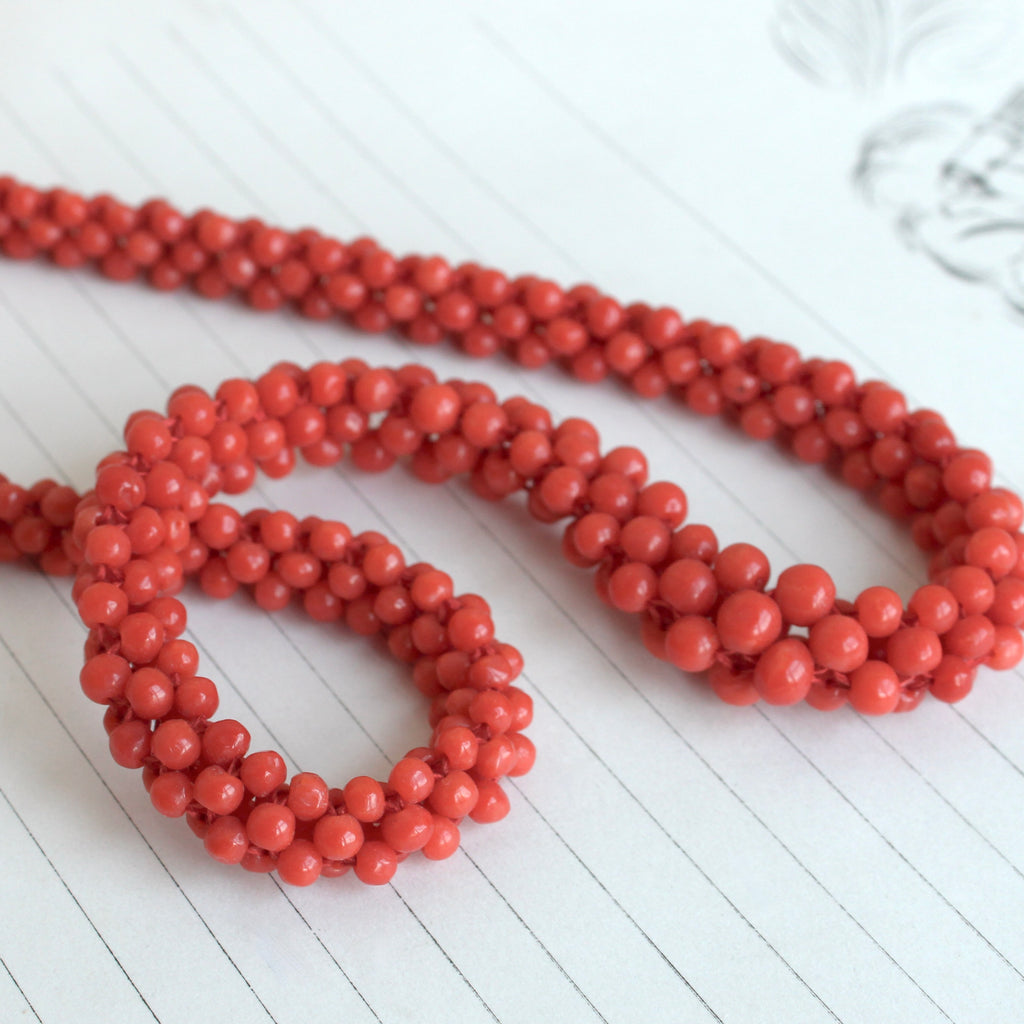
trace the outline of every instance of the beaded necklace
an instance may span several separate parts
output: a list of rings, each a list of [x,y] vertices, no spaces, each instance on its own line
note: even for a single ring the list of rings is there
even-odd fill
[[[254,381],[226,380],[213,395],[188,385],[171,394],[165,413],[133,413],[124,429],[125,448],[100,460],[94,487],[83,495],[47,479],[25,489],[0,475],[0,560],[33,559],[44,572],[73,578],[73,598],[88,632],[80,681],[85,695],[102,706],[112,756],[141,774],[156,810],[186,820],[213,858],[301,885],[350,871],[367,884],[385,884],[410,853],[443,860],[458,848],[462,821],[498,822],[510,807],[499,780],[531,770],[536,749],[523,732],[532,718],[532,700],[514,684],[523,666],[518,649],[496,639],[488,605],[476,594],[456,594],[450,576],[426,563],[407,565],[400,549],[376,531],[356,535],[343,523],[261,510],[243,515],[216,497],[245,493],[257,476],[283,477],[302,459],[325,468],[348,456],[361,470],[378,472],[405,458],[418,479],[435,484],[466,473],[479,497],[495,501],[525,490],[529,514],[543,523],[565,522],[561,550],[572,565],[593,570],[601,599],[638,619],[646,649],[687,673],[704,673],[715,694],[732,705],[806,703],[825,711],[849,704],[862,715],[911,710],[927,693],[952,703],[970,692],[979,665],[1008,670],[1024,657],[1024,506],[1016,494],[992,486],[992,463],[982,451],[961,448],[939,413],[908,410],[902,393],[881,382],[858,383],[846,363],[802,358],[792,346],[643,304],[622,305],[588,284],[565,290],[550,281],[432,257],[397,257],[366,237],[346,244],[312,230],[288,232],[253,219],[237,222],[206,209],[188,218],[162,199],[132,207],[106,195],[89,200],[63,189],[44,191],[0,177],[0,247],[11,259],[44,256],[65,269],[91,265],[113,281],[143,280],[163,291],[189,286],[206,298],[240,297],[257,311],[289,307],[317,321],[339,317],[364,332],[396,330],[422,346],[448,339],[474,358],[505,352],[526,369],[555,362],[584,382],[620,377],[643,398],[674,392],[698,415],[725,415],[754,440],[776,439],[804,462],[835,466],[848,486],[876,497],[888,514],[909,521],[914,542],[930,554],[929,579],[906,603],[889,587],[870,586],[851,601],[839,599],[829,574],[817,565],[791,565],[770,586],[769,560],[749,543],[720,547],[710,527],[686,523],[687,496],[671,482],[649,482],[644,454],[629,446],[602,452],[594,426],[576,417],[555,425],[546,409],[521,397],[500,401],[484,383],[437,379],[424,365],[374,369],[356,358],[304,368],[281,362]],[[207,594],[223,599],[244,586],[263,610],[280,610],[295,600],[318,622],[343,621],[360,635],[380,635],[430,702],[430,741],[399,759],[385,781],[361,775],[334,789],[315,773],[288,774],[275,751],[250,751],[250,733],[237,720],[216,719],[217,687],[200,673],[197,649],[182,637],[187,611],[177,595],[191,576]]]

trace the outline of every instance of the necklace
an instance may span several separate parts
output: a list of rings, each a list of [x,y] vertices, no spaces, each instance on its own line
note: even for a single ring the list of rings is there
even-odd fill
[[[494,501],[525,490],[529,513],[544,524],[565,521],[561,550],[572,565],[593,569],[600,598],[638,619],[648,651],[688,673],[705,673],[716,695],[733,704],[806,702],[823,711],[849,704],[863,715],[911,710],[926,694],[954,702],[970,692],[979,665],[1008,670],[1024,657],[1024,506],[1016,494],[992,486],[992,463],[982,451],[961,449],[939,413],[908,410],[902,394],[882,382],[859,383],[844,362],[804,359],[791,346],[642,304],[624,306],[587,284],[564,290],[553,282],[430,257],[396,257],[366,237],[346,244],[312,230],[293,232],[203,211],[187,218],[162,199],[134,208],[105,195],[90,201],[60,188],[44,192],[4,177],[0,181],[0,248],[12,259],[45,256],[62,268],[92,265],[114,281],[144,280],[161,291],[189,285],[208,299],[239,295],[257,311],[290,307],[315,320],[341,316],[364,332],[400,331],[419,345],[450,339],[475,358],[505,352],[527,369],[556,362],[585,382],[620,376],[643,398],[675,391],[697,415],[726,415],[753,439],[780,441],[804,462],[836,466],[843,480],[910,524],[913,540],[931,555],[929,581],[906,602],[882,585],[843,601],[825,569],[809,564],[785,568],[771,587],[767,556],[749,543],[720,547],[710,527],[686,523],[686,494],[673,482],[649,482],[645,456],[630,446],[602,452],[595,427],[579,417],[554,424],[547,410],[520,397],[499,401],[486,384],[439,380],[427,367],[375,368],[355,359],[303,368],[282,362],[254,381],[226,380],[212,396],[192,385],[174,391],[164,413],[136,412],[125,425],[125,448],[100,461],[94,487],[83,496],[48,479],[26,489],[0,476],[0,561],[32,557],[44,572],[74,577],[72,596],[89,631],[80,681],[85,695],[102,706],[114,761],[139,770],[156,810],[186,820],[213,858],[301,885],[350,871],[368,884],[385,884],[411,852],[442,860],[458,849],[461,822],[495,823],[510,809],[499,780],[531,770],[536,750],[523,732],[532,719],[532,700],[514,683],[523,665],[517,648],[496,639],[487,602],[473,594],[456,595],[450,576],[426,563],[407,565],[401,551],[376,531],[355,535],[343,523],[261,510],[243,515],[216,497],[246,492],[258,472],[282,478],[301,457],[312,466],[332,466],[346,454],[363,471],[381,471],[405,457],[417,478],[434,484],[467,473],[476,494]],[[381,637],[430,702],[430,741],[399,759],[385,781],[359,776],[337,789],[309,771],[289,778],[276,751],[250,751],[248,730],[234,719],[215,720],[218,689],[199,670],[197,648],[182,638],[187,612],[177,595],[191,576],[208,595],[223,598],[246,586],[260,607],[273,612],[297,600],[317,622],[343,621],[358,634]]]

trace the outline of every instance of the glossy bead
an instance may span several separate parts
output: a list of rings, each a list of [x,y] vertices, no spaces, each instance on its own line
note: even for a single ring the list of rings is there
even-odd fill
[[[860,593],[855,602],[855,610],[859,621],[868,637],[880,638],[892,635],[900,626],[904,611],[902,601],[898,594],[889,588],[879,586],[868,588]]]
[[[658,579],[658,595],[681,615],[707,615],[714,606],[718,596],[718,585],[715,575],[705,563],[695,558],[685,558],[671,563],[661,573]]]
[[[186,722],[180,719],[174,719],[159,723],[151,738],[151,752],[167,769],[178,770],[187,768],[197,761],[201,752],[201,741],[195,730]]]
[[[664,641],[665,657],[683,671],[697,673],[705,671],[714,664],[716,654],[720,646],[719,635],[714,625],[701,615],[685,615],[673,622],[666,632]]]
[[[709,671],[709,681],[713,691],[723,702],[736,706],[746,706],[759,702],[760,694],[754,683],[752,671],[735,671],[725,664],[716,662]]]
[[[953,457],[942,471],[942,483],[950,497],[961,502],[968,502],[989,489],[991,481],[992,471],[991,462],[985,454],[979,451],[965,450]]]
[[[714,561],[713,569],[722,594],[728,594],[745,589],[760,590],[767,584],[771,572],[767,557],[755,546],[744,543],[736,543],[728,546],[720,551]]]
[[[995,586],[989,574],[975,566],[960,565],[951,569],[940,577],[939,582],[951,591],[965,614],[985,614],[995,600]]]
[[[1024,657],[1024,636],[1019,629],[1014,626],[1002,624],[997,624],[995,628],[992,649],[989,655],[985,660],[986,665],[997,670],[1006,670],[1014,667],[1019,664]]]
[[[287,771],[283,758],[275,751],[260,751],[251,754],[244,759],[239,770],[239,775],[247,790],[257,797],[266,797],[283,784],[287,776]]]
[[[907,610],[912,615],[916,617],[919,624],[939,634],[943,634],[950,629],[959,617],[960,607],[954,594],[948,588],[934,584],[929,584],[918,589],[910,599]]]
[[[368,823],[379,820],[385,809],[385,799],[383,789],[377,781],[365,776],[352,778],[345,786],[343,791],[345,806],[348,813],[361,822]]]
[[[255,845],[270,852],[276,852],[282,850],[292,842],[295,834],[295,816],[288,807],[272,803],[260,803],[253,808],[246,821],[246,830],[249,840]]]
[[[510,807],[508,796],[497,781],[490,779],[481,779],[478,783],[478,797],[469,815],[472,820],[480,824],[492,823],[503,819],[509,813]]]
[[[848,697],[851,706],[861,714],[870,715],[883,715],[895,710],[900,700],[900,685],[898,676],[890,665],[882,661],[868,660],[851,673]]]
[[[797,703],[806,697],[814,678],[815,664],[812,655],[804,641],[793,637],[775,642],[760,655],[754,668],[753,683],[761,697],[769,704],[782,705]]]
[[[214,764],[227,765],[244,757],[248,749],[250,738],[248,730],[237,721],[230,719],[225,719],[209,723],[202,736],[202,752],[207,761]]]
[[[971,691],[976,675],[976,669],[960,657],[951,654],[943,657],[935,667],[929,689],[934,697],[948,703],[954,703],[964,698]]]
[[[869,646],[866,632],[857,620],[849,616],[833,614],[819,620],[810,630],[808,644],[815,662],[819,665],[840,673],[849,673],[863,665],[868,656]]]
[[[154,668],[142,667],[133,673],[125,684],[124,693],[135,714],[142,719],[159,719],[170,712],[174,701],[174,687],[172,681],[162,672]]]
[[[122,697],[131,674],[130,665],[123,657],[105,652],[96,655],[87,661],[80,672],[80,683],[83,693],[91,700],[97,703],[106,704]]]
[[[657,577],[652,568],[646,564],[635,562],[627,562],[613,571],[608,582],[608,596],[613,606],[624,612],[635,613],[642,612],[657,591]]]
[[[320,877],[323,865],[323,858],[313,842],[302,839],[297,839],[279,853],[276,864],[278,875],[287,884],[302,887],[310,885]]]
[[[368,885],[383,885],[388,883],[393,877],[398,865],[398,859],[395,851],[385,843],[377,840],[371,840],[362,845],[356,855],[354,871],[359,880]]]
[[[194,786],[194,798],[212,813],[218,815],[230,815],[237,809],[243,800],[245,789],[241,779],[228,773],[222,766],[212,765],[205,768],[196,776]]]
[[[832,610],[836,594],[835,586],[829,575],[817,565],[804,565],[790,566],[780,574],[773,596],[785,621],[798,626],[811,626]]]
[[[286,804],[298,821],[313,821],[323,816],[329,805],[328,786],[318,774],[305,772],[296,774],[291,780]]]
[[[937,634],[933,631],[924,627],[917,626],[899,630],[889,638],[887,646],[887,662],[900,675],[912,678],[932,672],[942,659],[943,653],[941,643]]]
[[[169,817],[179,817],[184,814],[193,797],[193,783],[185,773],[177,771],[170,771],[156,777],[150,789],[150,800],[158,812]]]
[[[778,637],[782,628],[782,617],[778,605],[767,595],[751,590],[741,590],[726,597],[719,607],[715,622],[718,634],[723,648],[729,651],[749,655],[757,654],[769,647]]]
[[[141,719],[137,718],[117,724],[110,733],[108,739],[110,752],[115,762],[125,768],[139,769],[149,755],[151,735],[149,724]]]
[[[403,800],[409,803],[421,803],[429,796],[434,786],[434,775],[429,765],[420,758],[406,757],[396,763],[389,776],[389,784]]]
[[[203,841],[207,851],[214,859],[226,864],[240,864],[249,847],[249,839],[244,826],[238,818],[230,815],[219,818],[212,823]]]
[[[438,779],[428,802],[433,810],[441,815],[458,820],[469,814],[475,806],[479,793],[476,782],[465,771],[455,770]]]
[[[410,804],[400,810],[385,814],[380,823],[380,836],[386,844],[399,853],[407,853],[422,849],[430,839],[433,831],[433,816],[429,810],[418,804]]]
[[[945,652],[973,662],[983,660],[989,656],[995,643],[995,626],[987,616],[979,614],[973,614],[956,621],[942,638],[942,645]]]

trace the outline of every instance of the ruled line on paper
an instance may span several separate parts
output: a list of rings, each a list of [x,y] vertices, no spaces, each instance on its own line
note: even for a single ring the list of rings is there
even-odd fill
[[[14,976],[4,959],[0,956],[0,964],[22,999],[35,1018],[42,1024],[42,1020],[35,1008]]]
[[[173,42],[227,99],[245,114],[258,132],[313,184],[316,189],[345,211],[350,218],[359,224],[360,218],[342,202],[334,190],[320,180],[307,165],[296,156],[241,97],[183,35],[171,23],[166,30]],[[303,94],[307,101],[345,142],[376,170],[378,174],[408,198],[439,228],[456,243],[464,247],[469,245],[451,225],[442,218],[411,189],[403,177],[378,158],[373,149],[362,141],[313,90],[304,90]],[[261,38],[254,34],[249,36],[256,49],[266,56],[274,71],[294,84],[302,83],[288,62],[280,60]],[[245,24],[238,19],[235,9],[228,7],[224,12],[238,24]]]
[[[401,111],[407,122],[469,180],[496,203],[511,217],[523,225],[543,245],[559,255],[568,264],[576,263],[576,257],[536,224],[488,182],[486,178],[478,174],[456,149],[451,147],[425,123],[416,117],[400,95],[391,88],[354,49],[347,45],[331,24],[305,3],[298,0],[294,6],[317,30],[325,34],[340,53],[397,109]],[[245,32],[254,43],[264,48],[268,45],[239,10],[231,6],[227,12],[240,31]],[[473,253],[474,247],[466,242],[469,251]],[[447,227],[449,233],[454,229]]]
[[[148,1001],[139,989],[135,982],[92,919],[81,904],[78,898],[54,864],[2,787],[0,787],[0,796],[29,838],[74,903],[77,909],[105,948],[107,953],[115,963],[152,1018],[159,1023],[159,1019]],[[0,635],[0,642],[7,654],[24,673],[24,669],[2,635]]]

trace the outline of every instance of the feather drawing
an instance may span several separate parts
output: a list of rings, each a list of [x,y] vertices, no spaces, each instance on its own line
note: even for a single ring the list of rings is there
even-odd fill
[[[980,116],[957,104],[934,104],[902,111],[876,128],[864,141],[854,173],[854,183],[869,204],[891,214],[896,228],[908,244],[921,250],[946,271],[964,280],[986,283],[998,290],[1013,308],[1024,312],[1024,85],[988,116]]]
[[[876,89],[917,69],[943,77],[977,70],[987,64],[1012,35],[1015,25],[1013,0],[779,0],[773,25],[774,38],[781,53],[798,72],[823,86],[866,91]]]

